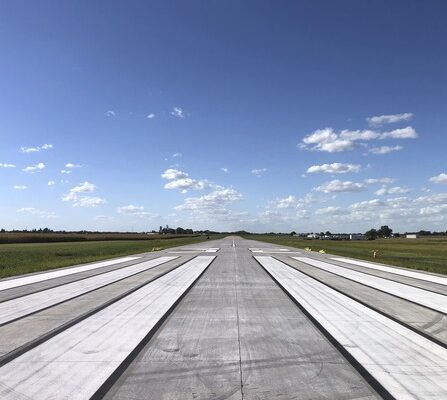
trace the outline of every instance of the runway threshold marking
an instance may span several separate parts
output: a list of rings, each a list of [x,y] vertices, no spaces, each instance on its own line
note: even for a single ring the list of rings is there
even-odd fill
[[[408,285],[372,275],[318,260],[306,257],[292,257],[292,259],[308,264],[312,266],[365,285],[424,306],[443,313],[447,315],[447,296],[438,293]]]
[[[386,272],[413,278],[426,281],[443,285],[447,285],[447,278],[439,276],[427,274],[422,272],[410,271],[402,269],[395,267],[386,266],[367,262],[345,258],[330,258],[333,260],[346,263]]]
[[[351,356],[385,391],[396,399],[447,399],[447,350],[413,331],[369,308],[271,257],[254,256],[264,268],[301,307]]]
[[[178,258],[175,256],[163,256],[155,259],[125,267],[88,278],[58,286],[0,303],[0,325],[2,325],[47,308],[107,285],[155,267]]]
[[[215,258],[215,256],[199,256],[179,267],[92,316],[71,327],[0,368],[0,399],[31,398],[35,400],[55,398],[60,399],[90,399],[142,342],[158,328],[157,324],[176,304],[181,297],[197,280]]]
[[[104,261],[86,265],[75,267],[70,267],[65,269],[59,270],[40,273],[17,278],[9,279],[0,282],[0,291],[34,283],[78,273],[87,271],[103,267],[110,266],[118,264],[135,260],[142,258],[143,257],[125,257],[119,259]]]

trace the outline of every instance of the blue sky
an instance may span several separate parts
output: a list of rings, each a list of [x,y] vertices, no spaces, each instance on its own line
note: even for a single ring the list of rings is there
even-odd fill
[[[361,231],[387,223],[396,231],[447,230],[447,112],[447,4],[443,1],[353,1],[151,1],[1,2],[0,7],[0,202],[1,228],[50,227],[56,229],[149,230],[165,224],[199,229],[269,231]]]

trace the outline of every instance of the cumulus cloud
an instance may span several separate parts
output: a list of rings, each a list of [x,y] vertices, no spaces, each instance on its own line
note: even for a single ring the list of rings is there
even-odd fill
[[[222,167],[221,170],[222,171],[225,173],[228,173],[229,172],[228,168],[224,167]]]
[[[23,190],[27,189],[27,186],[25,185],[15,185],[14,184],[13,189],[18,190]]]
[[[15,168],[16,166],[15,164],[7,163],[0,163],[0,168]]]
[[[48,150],[53,148],[53,145],[51,144],[43,144],[42,146],[32,147],[21,147],[20,149],[22,153],[26,153],[39,152],[42,150]]]
[[[41,171],[44,169],[45,169],[45,164],[41,162],[40,163],[30,166],[23,168],[22,171],[29,173],[33,173]]]
[[[183,204],[175,207],[176,210],[187,210],[195,212],[211,214],[216,213],[221,213],[225,210],[225,205],[238,201],[242,199],[242,195],[232,188],[221,188],[199,197],[192,197],[186,198]]]
[[[441,174],[429,178],[429,181],[436,184],[447,184],[447,173],[441,173]]]
[[[52,180],[49,180],[51,181],[47,181],[49,182],[47,183],[49,187],[55,186],[56,182]]]
[[[405,121],[409,121],[413,118],[414,114],[410,113],[403,113],[401,114],[394,114],[386,115],[374,116],[366,118],[367,121],[370,126],[380,126],[384,124],[396,123]]]
[[[368,184],[375,184],[379,183],[384,184],[390,184],[396,181],[396,179],[387,177],[383,177],[385,178],[369,178],[364,180],[365,183]]]
[[[148,119],[153,119],[157,116],[153,113],[150,113],[145,117]]]
[[[382,133],[380,137],[382,139],[392,138],[393,139],[414,139],[418,138],[418,134],[417,133],[412,127],[408,126],[408,127],[397,129],[387,132]]]
[[[106,203],[106,201],[100,197],[85,195],[93,193],[96,189],[96,185],[92,183],[86,181],[74,187],[70,190],[68,194],[63,195],[62,199],[63,201],[72,202],[74,207],[97,207]]]
[[[345,212],[341,207],[329,206],[329,207],[318,209],[315,212],[316,215],[340,215],[345,213]]]
[[[116,114],[113,110],[109,110],[107,111],[103,114],[107,117],[112,117],[112,118],[116,116]]]
[[[166,189],[174,189],[187,190],[191,189],[202,190],[211,187],[211,185],[208,181],[204,180],[197,180],[190,178],[180,178],[182,179],[173,180],[165,184],[164,187]]]
[[[173,107],[172,111],[169,113],[173,116],[177,118],[184,119],[186,115],[185,114],[184,110],[180,107]]]
[[[337,163],[331,163],[333,164],[328,164],[316,165],[312,166],[307,169],[307,173],[335,173],[339,174],[353,172],[359,172],[361,167],[360,165],[349,164]]]
[[[283,209],[287,208],[291,208],[296,207],[298,203],[298,199],[294,196],[290,195],[288,197],[282,198],[277,199],[275,203],[277,208]]]
[[[336,179],[315,188],[314,190],[326,193],[347,192],[357,192],[364,191],[366,188],[364,183],[361,183],[349,181],[342,181]]]
[[[25,213],[29,214],[34,215],[40,218],[55,218],[57,217],[55,213],[56,212],[45,211],[39,210],[33,207],[24,207],[26,208],[21,208],[16,211],[20,213]]]
[[[256,176],[260,176],[266,172],[267,170],[267,168],[261,168],[257,169],[253,169],[251,170],[251,174],[255,175]]]
[[[167,180],[172,180],[184,178],[188,177],[188,175],[186,172],[171,168],[166,170],[161,174],[161,177]]]
[[[388,187],[383,187],[375,192],[375,194],[380,196],[384,195],[397,194],[402,194],[407,193],[411,190],[410,189],[396,186],[397,187],[386,188]]]
[[[370,153],[375,154],[381,155],[385,154],[389,154],[389,153],[402,150],[404,148],[401,146],[397,145],[395,146],[385,146],[375,147],[368,150]]]
[[[70,163],[66,163],[65,166],[65,168],[72,169],[76,168],[80,168],[83,166],[79,164]]]
[[[177,152],[173,154],[172,157],[173,158],[177,158],[182,157],[182,153],[178,152]]]
[[[70,170],[66,170],[62,169],[60,172],[62,173],[60,174],[66,174],[67,175],[72,173],[72,171]]]

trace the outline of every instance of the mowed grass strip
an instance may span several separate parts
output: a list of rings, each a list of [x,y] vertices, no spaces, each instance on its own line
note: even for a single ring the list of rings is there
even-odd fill
[[[144,240],[124,240],[58,243],[34,243],[0,244],[0,278],[41,271],[113,258],[179,246],[207,241],[206,236],[195,236],[197,237],[166,239]]]
[[[416,239],[394,238],[396,239],[383,239],[372,241],[346,241],[314,240],[306,239],[284,235],[245,235],[246,239],[258,240],[270,243],[303,249],[308,247],[315,251],[323,250],[331,254],[398,266],[443,274],[447,274],[447,237],[424,237]],[[374,250],[378,251],[376,260],[373,259],[373,253]]]

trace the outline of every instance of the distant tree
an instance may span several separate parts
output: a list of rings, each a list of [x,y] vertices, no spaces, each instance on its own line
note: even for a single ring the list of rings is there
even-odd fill
[[[368,240],[373,240],[377,239],[378,235],[378,233],[376,229],[371,229],[365,233],[365,238]]]
[[[332,235],[330,231],[326,231],[325,235],[327,236],[331,236]]]
[[[292,236],[296,235],[296,233],[297,232],[293,231],[289,234]]]
[[[391,229],[386,225],[382,226],[381,227],[378,231],[378,236],[381,237],[390,237],[392,233],[392,229]]]

